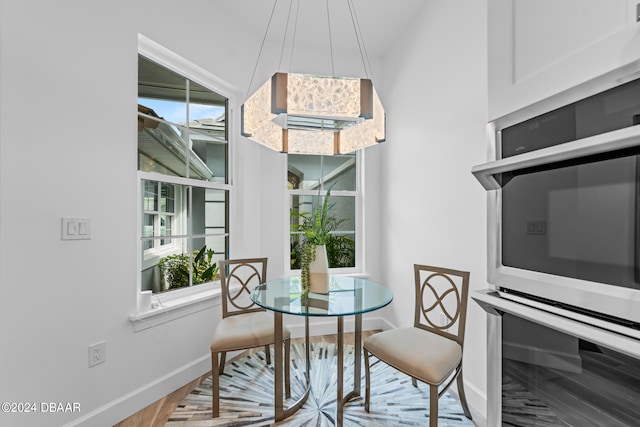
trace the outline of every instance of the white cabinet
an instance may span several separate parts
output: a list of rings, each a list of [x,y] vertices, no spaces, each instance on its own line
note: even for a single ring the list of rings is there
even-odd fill
[[[637,21],[639,0],[488,0],[488,54],[489,120],[493,120],[531,104],[612,71],[623,69],[626,74],[640,71],[640,25]]]

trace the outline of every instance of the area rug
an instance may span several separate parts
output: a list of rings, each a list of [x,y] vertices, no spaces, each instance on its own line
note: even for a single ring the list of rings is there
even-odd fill
[[[182,401],[165,426],[172,427],[234,426],[331,426],[335,425],[337,376],[336,369],[337,345],[332,343],[311,343],[311,390],[307,401],[294,415],[278,423],[274,423],[273,396],[273,367],[266,365],[264,352],[252,353],[226,365],[224,374],[220,378],[220,418],[211,419],[211,377],[205,380]],[[428,408],[429,394],[428,385],[419,383],[417,388],[412,385],[411,378],[371,357],[371,404],[369,413],[364,410],[364,365],[362,369],[362,397],[357,397],[344,405],[343,426],[428,426],[429,412]],[[447,392],[439,399],[438,426],[474,426],[473,422],[465,417],[458,401]],[[293,397],[301,396],[304,390],[304,344],[293,344],[291,350],[292,357],[291,374],[291,392]],[[344,376],[345,380],[344,389],[345,394],[353,388],[353,347],[345,346]],[[287,399],[284,405],[289,406],[294,400]]]

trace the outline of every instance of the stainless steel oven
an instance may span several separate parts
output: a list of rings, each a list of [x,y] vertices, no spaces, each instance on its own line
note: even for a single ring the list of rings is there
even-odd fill
[[[616,324],[637,328],[640,322],[640,125],[640,75],[618,71],[489,123],[487,133],[491,155],[488,162],[474,167],[472,172],[488,192],[488,279],[503,295],[529,299],[563,307],[568,310]]]

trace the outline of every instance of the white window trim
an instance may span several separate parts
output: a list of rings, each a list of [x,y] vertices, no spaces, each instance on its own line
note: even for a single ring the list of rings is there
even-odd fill
[[[234,116],[234,108],[236,104],[237,92],[231,85],[153,41],[141,34],[138,34],[138,54],[143,56],[227,98],[229,111],[227,112],[228,156],[227,162],[228,184],[202,181],[202,187],[229,190],[229,226],[230,246],[233,246],[234,228],[233,214],[234,210],[233,172],[234,144],[235,136],[239,133]],[[129,316],[129,320],[133,323],[134,331],[139,331],[165,323],[219,305],[221,292],[219,281],[214,281],[152,296],[152,309],[140,311],[137,303],[135,313]],[[192,181],[184,178],[139,171],[137,180],[138,184],[137,201],[141,200],[141,188],[140,183],[142,179],[147,179],[183,185],[192,185]],[[141,280],[140,273],[142,265],[142,261],[139,255],[142,249],[140,239],[136,237],[137,245],[136,296],[139,301],[141,292]],[[142,225],[141,215],[137,217],[137,232],[139,237]]]
[[[364,266],[364,247],[365,243],[364,234],[364,166],[365,166],[363,149],[356,152],[356,191],[344,191],[336,190],[332,191],[332,195],[339,196],[352,196],[355,192],[355,210],[356,256],[355,267],[343,268],[333,268],[329,269],[331,274],[340,275],[346,275],[358,277],[365,277]],[[286,214],[284,217],[284,228],[287,233],[285,244],[285,256],[284,275],[290,277],[300,275],[300,270],[292,270],[290,266],[290,215]],[[289,198],[291,194],[317,196],[318,190],[291,190],[285,189],[284,196],[283,212],[289,212],[290,208],[290,200]],[[283,182],[287,183],[288,175],[287,177],[288,162],[285,162],[283,174]]]
[[[188,287],[161,294],[152,295],[152,306],[150,310],[146,311],[138,312],[129,316],[129,320],[134,324],[134,331],[138,332],[182,317],[220,305],[220,299],[221,293],[219,280],[217,281]]]

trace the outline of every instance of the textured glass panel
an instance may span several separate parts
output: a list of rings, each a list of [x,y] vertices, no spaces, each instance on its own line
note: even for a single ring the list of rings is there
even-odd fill
[[[373,92],[373,118],[366,120],[361,124],[341,131],[340,136],[340,153],[350,153],[385,140],[386,136],[385,121],[385,115],[384,110],[375,90]]]
[[[242,131],[244,135],[257,142],[277,151],[282,151],[282,128],[273,122],[275,115],[271,113],[271,79],[268,79],[243,105],[242,123],[243,127]]]
[[[361,111],[360,106],[360,79],[356,78],[336,77],[330,77],[296,74],[288,74],[287,114],[294,115],[327,116],[336,117],[358,117]]]
[[[318,131],[296,130],[292,129],[288,131],[288,153],[309,154],[319,154],[330,155],[334,153],[334,132],[330,131]]]
[[[273,98],[272,94],[272,79],[268,81],[245,102],[243,114],[243,133],[251,139],[277,151],[285,150],[290,153],[329,155],[336,153],[349,153],[385,140],[385,122],[384,111],[376,92],[373,88],[369,97],[369,91],[361,92],[361,80],[357,78],[330,77],[295,74],[287,74],[286,102],[280,100],[281,88]],[[279,127],[288,131],[286,147],[282,145],[283,136]],[[361,99],[371,99],[371,107],[362,108]],[[272,114],[273,102],[277,103],[278,115]],[[340,132],[339,139],[332,132]]]

